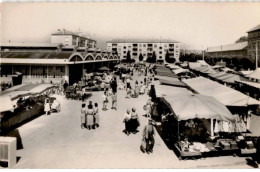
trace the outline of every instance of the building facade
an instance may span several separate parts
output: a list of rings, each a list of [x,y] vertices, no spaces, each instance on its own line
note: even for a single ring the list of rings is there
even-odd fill
[[[256,54],[258,54],[258,64],[260,61],[259,55],[260,53],[260,24],[255,27],[251,29],[247,32],[248,34],[248,49],[247,54],[248,52],[248,58],[252,59],[253,60],[257,59],[256,58]],[[256,53],[256,51],[257,49],[258,53]]]
[[[247,52],[248,42],[242,42],[238,43],[225,45],[222,45],[214,47],[208,47],[206,51],[206,54],[211,57],[216,58],[216,57],[229,58],[247,58]]]
[[[59,83],[63,80],[67,80],[70,84],[80,81],[84,74],[89,72],[98,71],[98,68],[105,66],[111,68],[119,62],[118,56],[106,51],[101,51],[100,49],[90,48],[86,51],[85,49],[71,49],[65,48],[60,44],[53,44],[47,45],[46,43],[42,44],[16,44],[16,45],[12,43],[11,45],[5,44],[0,46],[1,47],[0,56],[0,82],[12,82],[12,76],[15,72],[19,72],[23,74],[23,83],[39,83],[43,82],[48,83]]]
[[[77,33],[73,32],[63,29],[64,30],[58,30],[58,32],[52,34],[51,37],[51,43],[61,43],[66,47],[83,47],[92,48],[96,48],[96,41],[92,39],[88,38],[85,36],[83,36],[81,32]]]
[[[177,62],[178,60],[179,62],[180,50],[180,43],[176,41],[172,40],[140,40],[120,39],[113,39],[115,40],[108,41],[107,44],[107,50],[118,55],[121,59],[125,59],[127,56],[127,52],[129,51],[131,55],[131,58],[134,59],[138,60],[139,59],[139,55],[142,54],[145,61],[148,57],[152,57],[153,52],[155,52],[157,60],[164,60],[167,52],[167,50],[170,58],[175,58]]]

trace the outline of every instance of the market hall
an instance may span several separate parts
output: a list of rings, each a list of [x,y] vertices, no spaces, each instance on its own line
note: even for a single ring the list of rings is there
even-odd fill
[[[1,82],[11,82],[12,76],[15,72],[19,72],[23,74],[23,83],[39,83],[44,82],[49,84],[51,80],[54,83],[60,83],[62,79],[67,81],[70,85],[81,80],[85,73],[89,73],[94,71],[98,71],[98,68],[105,66],[111,68],[116,65],[119,61],[119,57],[116,55],[106,51],[96,48],[90,48],[86,51],[85,49],[80,48],[71,48],[65,47],[61,44],[46,43],[30,44],[10,44],[5,45],[1,45],[1,49],[2,49],[0,57],[1,61]]]

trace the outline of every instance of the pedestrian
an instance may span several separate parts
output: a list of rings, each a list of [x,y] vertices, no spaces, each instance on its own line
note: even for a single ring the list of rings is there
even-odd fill
[[[94,125],[95,127],[99,127],[99,114],[98,103],[95,103],[94,106]]]
[[[149,97],[147,102],[146,103],[146,117],[151,117],[151,110],[152,104],[151,97]]]
[[[45,113],[47,116],[49,112],[50,113],[51,108],[50,107],[50,100],[47,96],[45,99],[44,108]]]
[[[145,92],[145,86],[141,80],[140,88],[140,92],[139,90],[140,95],[143,95]]]
[[[65,79],[65,84],[64,82],[63,86],[65,92],[68,86],[68,84],[66,80]]]
[[[130,88],[130,82],[131,82],[129,78],[129,76],[126,80],[127,88]]]
[[[131,123],[129,123],[131,119],[131,114],[129,109],[128,108],[124,117],[124,121],[123,121],[125,124],[125,132],[128,136],[130,133],[130,128],[129,124]]]
[[[108,102],[107,93],[105,90],[104,93],[102,97],[103,99],[103,109],[101,110],[107,110],[107,104]]]
[[[140,125],[138,114],[136,112],[136,108],[132,108],[131,116],[130,123],[130,131],[134,134],[138,132],[137,129]]]
[[[111,97],[112,101],[112,105],[111,109],[115,109],[116,111],[117,107],[117,96],[116,92],[113,92]]]
[[[83,102],[81,109],[81,128],[83,129],[86,124],[85,113],[86,115],[86,109],[85,108],[86,104],[84,103]]]
[[[94,113],[93,108],[92,101],[89,101],[89,104],[86,111],[86,126],[90,131],[94,126]]]
[[[143,140],[145,141],[146,145],[145,150],[147,154],[148,152],[148,154],[153,152],[153,149],[155,141],[154,138],[155,133],[154,129],[155,130],[153,125],[153,121],[154,120],[150,119],[149,118],[148,123],[144,128],[143,133]]]
[[[116,94],[117,90],[117,81],[115,76],[114,78],[110,84],[111,88],[112,88],[112,92],[115,92]]]

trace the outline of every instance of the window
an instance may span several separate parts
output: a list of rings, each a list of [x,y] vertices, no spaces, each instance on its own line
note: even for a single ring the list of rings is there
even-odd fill
[[[165,44],[164,47],[167,48],[167,44]]]
[[[162,49],[162,47],[159,47],[159,49]]]
[[[146,47],[146,44],[143,44],[143,47]]]
[[[125,49],[126,49],[126,46],[122,47]]]
[[[160,51],[159,54],[162,54],[162,51]]]
[[[155,49],[157,46],[157,44],[154,44]]]
[[[142,44],[139,44],[139,47],[142,47]]]

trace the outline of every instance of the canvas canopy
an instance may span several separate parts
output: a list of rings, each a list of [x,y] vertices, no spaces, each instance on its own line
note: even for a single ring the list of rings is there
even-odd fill
[[[156,91],[156,97],[171,96],[178,94],[189,95],[193,93],[187,89],[182,87],[178,87],[166,85],[162,85],[157,81],[154,82],[154,83]]]
[[[249,80],[241,76],[234,74],[230,74],[228,75],[222,76],[218,78],[220,80],[227,83],[235,83],[235,81],[247,81]]]
[[[0,96],[0,100],[1,104],[0,108],[0,112],[3,112],[13,110],[14,106],[13,108],[13,104],[10,97],[8,96]]]
[[[210,74],[209,75],[209,76],[216,79],[220,77],[230,75],[228,73],[222,72],[216,72],[218,73]]]
[[[260,68],[257,68],[256,70],[251,73],[245,76],[247,77],[260,80]]]
[[[186,85],[180,81],[178,80],[180,79],[168,77],[163,77],[165,78],[159,78],[160,83],[166,85],[178,86],[182,87],[186,87]]]
[[[260,83],[255,82],[243,81],[236,81],[236,82],[248,85],[256,88],[260,89]]]
[[[180,68],[172,71],[176,74],[187,73],[191,72],[187,69]]]
[[[244,76],[249,74],[253,72],[254,71],[248,70],[246,71],[240,71],[237,73]]]
[[[25,84],[17,86],[16,86],[6,90],[2,92],[2,96],[9,97],[11,98],[11,100],[17,99],[17,98],[26,96],[35,94],[39,94],[47,90],[52,88],[57,87],[57,86],[50,84]]]
[[[171,69],[179,69],[180,67],[176,65],[170,64],[168,64],[167,67],[169,67]]]
[[[198,94],[194,94],[188,95],[179,94],[179,95],[170,96],[166,96],[162,98],[169,104],[173,111],[177,120],[179,121],[193,119],[197,118],[200,119],[215,119],[225,121],[232,122],[235,120],[231,113],[227,108],[227,107],[218,101],[214,98],[210,96],[206,96]]]
[[[215,98],[220,102],[227,106],[242,106],[255,105],[259,105],[260,103],[260,102],[240,92],[228,87],[208,79],[203,77],[196,77],[198,78],[186,79],[188,80],[183,80],[183,82],[197,92],[201,94],[209,96],[213,96]]]
[[[109,71],[110,69],[109,68],[104,66],[104,67],[99,68],[98,70],[103,71]]]

